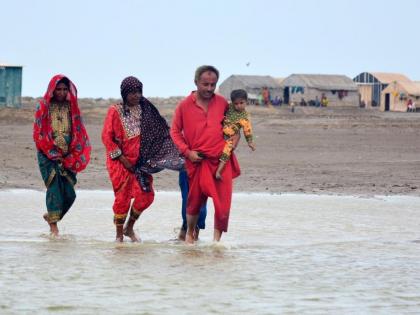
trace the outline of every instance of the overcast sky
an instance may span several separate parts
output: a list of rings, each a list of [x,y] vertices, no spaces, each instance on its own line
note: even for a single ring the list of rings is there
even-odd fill
[[[232,74],[270,75],[276,77],[285,77],[293,73],[343,74],[352,78],[363,71],[400,72],[415,80],[420,80],[420,21],[420,1],[412,0],[317,0],[266,0],[214,0],[210,1],[172,0],[135,1],[131,0],[76,0],[64,1],[42,0],[0,0],[0,63],[23,65],[23,96],[39,96],[44,94],[49,80],[54,74],[63,73],[75,82],[81,97],[119,97],[120,80],[129,75],[135,75],[144,83],[144,96],[170,96],[187,95],[194,87],[193,77],[196,67],[203,64],[212,64],[220,70],[221,76],[219,83]]]

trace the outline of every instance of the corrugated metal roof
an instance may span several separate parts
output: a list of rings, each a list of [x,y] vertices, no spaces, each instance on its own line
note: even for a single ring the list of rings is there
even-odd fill
[[[373,72],[368,72],[372,75],[382,83],[388,84],[392,82],[398,81],[399,82],[407,81],[411,81],[409,78],[402,74],[398,73],[393,73]]]
[[[355,91],[358,89],[356,84],[354,83],[352,79],[344,75],[315,74],[293,74],[283,80],[282,85],[285,86],[304,86],[317,89],[324,90],[340,90]]]
[[[0,67],[24,67],[21,65],[13,65],[2,63],[0,63]]]
[[[268,87],[269,88],[279,88],[280,86],[279,84],[273,77],[269,76],[246,75],[245,75],[231,75],[230,77],[225,80],[236,80],[241,81],[244,85],[245,87],[256,88]]]

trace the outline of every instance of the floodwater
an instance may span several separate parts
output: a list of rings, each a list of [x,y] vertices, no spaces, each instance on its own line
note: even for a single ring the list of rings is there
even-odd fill
[[[173,240],[180,224],[180,195],[174,192],[157,192],[155,204],[142,215],[136,229],[144,241],[139,244],[128,243],[115,244],[111,208],[113,196],[111,191],[79,191],[76,203],[60,224],[62,236],[52,240],[42,216],[45,208],[43,192],[24,190],[7,190],[0,193],[0,314],[7,314],[418,314],[420,310],[420,198],[401,196],[372,198],[286,194],[279,195],[242,193],[234,195],[229,232],[223,235],[221,244],[212,244],[213,208],[209,208],[207,227],[196,246],[188,246]]]

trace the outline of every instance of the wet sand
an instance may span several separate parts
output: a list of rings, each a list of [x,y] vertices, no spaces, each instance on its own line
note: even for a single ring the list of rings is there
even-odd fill
[[[339,109],[325,108],[297,107],[295,113],[291,113],[288,107],[274,108],[263,108],[250,106],[257,148],[256,152],[251,152],[242,138],[237,154],[243,174],[235,181],[235,191],[264,192],[282,193],[289,192],[369,196],[376,195],[420,195],[420,113],[384,113],[374,110],[343,108]],[[0,109],[1,168],[0,175],[0,189],[17,188],[44,189],[37,165],[35,148],[32,140],[33,100],[28,100],[22,109]],[[78,175],[78,189],[111,189],[105,165],[105,153],[100,137],[103,122],[109,101],[105,100],[87,102],[81,99],[81,108],[93,147],[91,163],[85,171]],[[176,172],[164,171],[155,175],[155,186],[157,190],[173,191],[178,190]],[[156,104],[164,116],[171,121],[175,103],[169,104],[160,101]]]

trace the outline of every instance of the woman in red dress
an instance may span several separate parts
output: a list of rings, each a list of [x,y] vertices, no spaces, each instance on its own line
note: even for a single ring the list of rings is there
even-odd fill
[[[151,174],[166,168],[177,170],[182,167],[183,161],[169,135],[169,128],[165,119],[161,116],[156,108],[142,94],[142,84],[136,77],[126,77],[121,84],[121,93],[123,102],[111,105],[108,111],[104,124],[102,135],[102,140],[106,148],[107,160],[106,164],[112,184],[115,196],[113,207],[114,215],[114,222],[116,226],[116,241],[122,242],[125,234],[135,243],[140,240],[134,231],[134,225],[141,213],[151,205],[154,199],[153,180]]]

